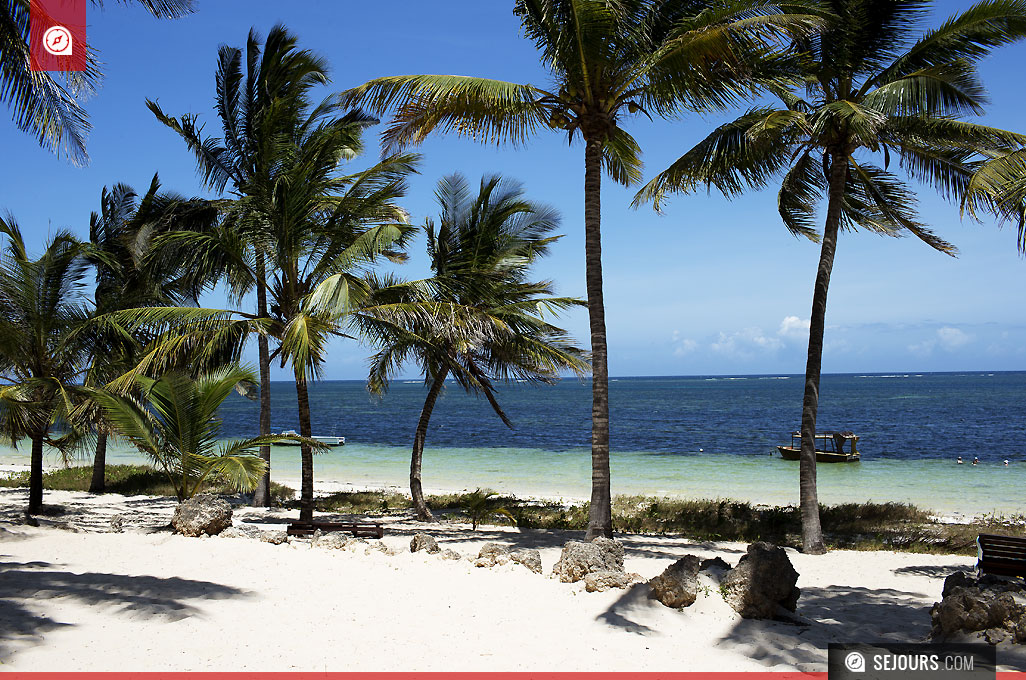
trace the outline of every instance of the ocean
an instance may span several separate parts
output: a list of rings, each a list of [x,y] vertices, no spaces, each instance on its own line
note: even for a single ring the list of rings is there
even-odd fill
[[[822,376],[819,430],[851,430],[859,435],[860,463],[818,465],[820,502],[908,501],[944,513],[1026,513],[1026,372],[972,372],[964,373],[836,374]],[[610,382],[612,483],[614,493],[738,499],[759,503],[796,504],[798,463],[781,460],[776,450],[800,424],[803,375],[612,378]],[[450,384],[439,399],[431,421],[424,458],[423,480],[426,490],[488,489],[525,496],[588,498],[590,486],[590,380],[565,379],[554,385],[511,384],[500,388],[499,401],[516,427],[507,430],[485,401]],[[345,435],[348,445],[315,457],[315,479],[364,486],[407,486],[410,447],[426,390],[422,380],[395,381],[384,398],[369,395],[362,381],[325,381],[310,385],[314,435]],[[234,394],[221,409],[226,437],[252,436],[257,431],[257,404]],[[272,385],[272,430],[298,429],[294,384],[278,381]],[[276,480],[299,484],[299,449],[274,447],[271,473]],[[27,450],[0,449],[0,463],[26,463]],[[117,447],[110,462],[139,460],[133,453]],[[954,464],[959,455],[967,464]],[[977,455],[980,465],[968,464]]]

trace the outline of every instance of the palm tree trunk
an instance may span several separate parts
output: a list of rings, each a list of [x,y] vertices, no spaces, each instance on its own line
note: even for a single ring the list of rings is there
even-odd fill
[[[89,491],[91,493],[103,493],[105,490],[105,476],[106,454],[108,435],[106,431],[101,428],[97,430],[97,438],[92,475]]]
[[[848,167],[847,154],[839,151],[832,153],[830,172],[828,208],[821,249],[821,253],[813,298],[802,414],[800,464],[800,505],[802,520],[802,540],[803,552],[810,554],[822,554],[826,552],[820,519],[817,485],[815,446],[816,423],[817,419],[827,296],[837,242]]]
[[[594,138],[587,140],[585,159],[585,221],[586,281],[591,337],[592,369],[592,489],[587,537],[588,541],[600,536],[611,537],[612,533],[609,457],[609,418],[606,332],[602,283],[601,240],[600,222],[601,218],[601,176],[602,142]]]
[[[313,468],[313,456],[311,447],[305,441],[301,446],[301,480],[300,521],[312,521],[314,509]],[[308,438],[312,436],[312,430],[307,381],[305,375],[300,371],[296,371],[296,385],[298,401],[298,410],[301,436]]]
[[[43,488],[42,478],[43,474],[43,434],[36,434],[31,437],[32,447],[31,447],[30,470],[29,501],[27,510],[28,514],[37,514],[42,510]]]
[[[419,419],[415,434],[411,459],[410,478],[411,497],[419,520],[429,522],[436,521],[426,504],[423,493],[421,476],[423,451],[429,422],[437,399],[443,387],[448,370],[444,368],[440,374],[433,379]]]
[[[260,436],[270,435],[271,422],[270,405],[269,350],[267,337],[260,333],[257,339],[258,345],[259,379],[260,383],[259,396],[260,400],[259,431]],[[263,477],[254,492],[252,507],[271,507],[272,503],[270,492],[270,468],[271,450],[269,444],[259,447],[259,456],[266,462],[266,469]],[[258,250],[256,259],[257,295],[257,314],[262,319],[267,318],[267,309],[264,254]]]

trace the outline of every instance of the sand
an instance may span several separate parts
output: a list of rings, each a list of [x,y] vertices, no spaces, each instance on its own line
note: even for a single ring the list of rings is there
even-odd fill
[[[278,546],[247,538],[185,538],[163,530],[174,508],[173,500],[47,491],[45,503],[63,505],[65,513],[40,519],[38,528],[21,523],[26,491],[2,489],[0,497],[0,670],[9,671],[738,671],[825,671],[828,642],[924,641],[930,630],[929,607],[939,599],[943,578],[954,570],[970,570],[973,557],[837,550],[821,557],[786,551],[800,575],[799,615],[804,624],[741,619],[726,605],[712,581],[692,607],[674,611],[647,597],[647,585],[595,594],[548,577],[564,542],[581,533],[522,530],[488,526],[473,532],[466,524],[425,525],[403,518],[388,522],[384,544],[401,552],[395,556],[368,549],[328,550],[301,540]],[[734,565],[746,546],[735,543],[693,543],[681,537],[625,535],[626,569],[650,579],[683,554],[719,556]],[[541,550],[544,576],[514,564],[488,568],[409,551],[410,537],[420,530],[434,535],[442,546],[475,557],[481,542],[494,541]],[[297,513],[238,508],[234,523],[281,529]],[[1002,649],[999,660],[1008,669],[1026,670],[1026,656]],[[124,516],[124,533],[108,533],[111,516]]]

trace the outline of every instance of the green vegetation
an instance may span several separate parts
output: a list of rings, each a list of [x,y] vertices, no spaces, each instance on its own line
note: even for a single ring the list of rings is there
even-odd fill
[[[550,79],[544,87],[478,77],[449,75],[412,75],[377,78],[341,94],[344,104],[364,107],[378,114],[395,113],[395,120],[382,137],[387,149],[422,142],[432,131],[452,132],[485,143],[523,144],[540,133],[559,132],[572,144],[578,135],[584,142],[584,219],[586,287],[589,313],[592,374],[592,502],[588,536],[612,535],[607,348],[601,257],[601,184],[604,171],[618,184],[631,185],[642,180],[641,148],[624,124],[637,115],[675,116],[685,112],[720,110],[767,85],[784,87],[787,80],[773,47],[782,36],[806,30],[819,19],[804,12],[819,10],[803,4],[770,5],[739,0],[725,0],[714,8],[703,3],[587,0],[515,0],[513,6],[524,36],[533,42]]]
[[[558,237],[550,235],[560,222],[555,210],[526,200],[522,185],[496,176],[482,178],[476,196],[464,176],[455,174],[439,180],[435,194],[442,211],[437,226],[430,218],[424,227],[432,278],[404,286],[399,315],[386,294],[365,314],[365,325],[383,347],[372,357],[368,388],[383,394],[392,376],[413,361],[421,367],[429,387],[414,436],[411,460],[411,494],[418,517],[426,522],[434,520],[423,496],[421,472],[424,446],[432,411],[449,375],[466,391],[483,395],[501,420],[512,429],[513,425],[498,403],[495,383],[515,381],[554,384],[563,370],[582,376],[590,370],[582,352],[564,330],[549,323],[545,319],[584,302],[576,298],[553,296],[552,283],[529,281],[530,268]],[[414,305],[442,314],[449,320],[444,326],[404,311]]]
[[[827,299],[839,233],[858,229],[893,237],[914,236],[939,252],[954,256],[957,250],[920,221],[914,189],[889,169],[892,154],[911,180],[933,186],[943,197],[962,203],[975,174],[989,158],[1007,157],[1026,144],[1026,136],[963,120],[984,114],[987,98],[976,64],[994,48],[1026,39],[1026,5],[1016,0],[982,1],[915,39],[924,15],[924,3],[865,0],[830,0],[822,5],[832,16],[823,26],[796,41],[795,75],[805,88],[771,89],[780,105],[756,107],[717,129],[644,187],[635,202],[652,200],[657,204],[666,193],[718,188],[728,199],[750,189],[762,189],[780,176],[779,214],[790,233],[822,242],[813,297],[801,425],[800,498],[804,552],[825,553],[816,483],[815,442]],[[1020,191],[980,190],[980,201],[1008,219],[1025,194]],[[821,213],[826,212],[821,235],[815,228]],[[988,176],[992,181],[1003,174],[991,166]]]
[[[105,466],[106,483],[104,493],[126,495],[175,496],[175,490],[164,472],[148,465],[128,465],[117,464]],[[47,489],[68,491],[89,491],[93,471],[91,466],[74,466],[44,473],[43,480]],[[227,481],[213,475],[200,487],[200,493],[235,494]],[[29,483],[28,471],[9,475],[0,475],[0,487],[12,488],[27,487]],[[294,498],[295,491],[289,487],[272,482],[272,494],[277,505],[285,504]]]
[[[142,197],[123,184],[104,191],[87,242],[57,230],[32,259],[13,217],[0,222],[0,435],[31,442],[28,513],[42,509],[43,484],[68,485],[78,472],[41,473],[44,445],[68,452],[91,432],[97,435],[91,491],[104,489],[106,438],[118,434],[149,455],[168,479],[158,483],[146,467],[110,479],[112,491],[133,485],[186,498],[203,489],[256,489],[253,503],[270,506],[270,361],[290,370],[296,386],[301,449],[300,516],[308,521],[317,507],[338,512],[406,512],[411,501],[397,494],[337,494],[316,501],[309,382],[320,378],[334,338],[357,337],[370,345],[369,388],[381,393],[395,374],[417,364],[429,385],[410,456],[412,508],[428,521],[433,509],[469,518],[472,524],[502,518],[519,526],[586,530],[588,538],[620,531],[683,532],[702,539],[774,540],[820,554],[827,545],[967,549],[970,533],[989,524],[945,527],[909,506],[869,504],[819,507],[814,450],[827,295],[839,232],[859,228],[891,236],[913,235],[944,254],[955,250],[918,221],[913,187],[889,169],[891,157],[912,180],[933,186],[972,215],[984,210],[1020,225],[1020,248],[1026,248],[1026,136],[964,121],[983,112],[986,99],[976,64],[991,50],[1026,38],[1026,0],[982,1],[913,41],[929,1],[830,0],[776,4],[738,0],[709,3],[668,0],[512,0],[523,34],[533,42],[550,77],[544,87],[466,76],[417,75],[379,78],[316,102],[311,96],[329,83],[327,63],[279,24],[262,40],[252,29],[245,48],[221,47],[216,68],[217,135],[208,135],[196,114],[169,116],[153,101],[146,102],[158,121],[182,138],[214,200],[186,199],[160,190],[156,177]],[[823,242],[812,308],[802,419],[801,508],[760,508],[733,502],[611,497],[607,352],[601,259],[601,185],[604,173],[625,187],[642,181],[641,148],[626,128],[632,118],[717,112],[767,94],[780,98],[781,106],[761,106],[720,127],[640,191],[635,203],[714,186],[730,197],[780,178],[779,211],[789,232]],[[431,412],[447,377],[483,396],[508,425],[492,386],[506,380],[553,382],[563,371],[586,373],[585,354],[549,318],[583,301],[553,296],[554,284],[529,281],[529,268],[557,237],[554,211],[527,201],[517,183],[486,176],[477,193],[456,173],[436,185],[442,217],[425,225],[431,274],[413,282],[375,271],[382,261],[403,263],[416,229],[402,204],[420,157],[401,150],[439,130],[485,142],[518,144],[553,130],[584,142],[584,253],[592,371],[591,502],[578,506],[525,502],[486,491],[425,499],[421,485],[421,460]],[[43,145],[84,161],[85,113],[49,75],[27,73],[27,0],[1,7],[0,100]],[[236,367],[247,341],[256,338],[259,360],[259,437],[220,444],[216,408],[232,389],[251,391],[256,380]],[[364,132],[384,113],[395,114],[382,136],[388,156],[355,173],[346,165],[364,151]],[[213,287],[227,292],[230,305],[254,304],[250,311],[199,308],[198,298]],[[191,12],[191,0],[135,0],[159,17]],[[67,82],[90,90],[98,75],[92,66]],[[638,240],[659,240],[636,224]]]
[[[867,550],[897,550],[909,552],[976,554],[975,539],[982,532],[1026,537],[1026,516],[1006,517],[988,516],[963,525],[936,522],[928,512],[909,504],[891,503],[852,503],[820,507],[826,545],[831,548]],[[801,513],[798,507],[755,506],[742,501],[620,496],[614,497],[612,505],[614,526],[619,533],[681,534],[691,540],[749,542],[762,540],[796,548],[801,548]],[[557,503],[520,500],[512,496],[488,496],[489,506],[507,510],[515,525],[523,529],[586,530],[589,516],[589,504],[565,505]],[[474,507],[478,492],[427,497],[431,507],[458,521],[473,521],[469,507]],[[507,524],[506,516],[486,513],[477,519],[480,524]],[[364,508],[375,504],[375,494],[361,494]]]
[[[36,138],[41,146],[79,165],[87,164],[86,139],[91,126],[80,100],[97,90],[102,76],[97,62],[90,61],[85,72],[53,72],[32,70],[30,55],[30,3],[23,0],[0,3],[0,43],[0,103],[8,107],[18,128]],[[193,0],[123,0],[142,6],[157,18],[177,18],[193,12]],[[92,0],[92,8],[102,7],[102,1]]]
[[[179,500],[190,498],[199,492],[208,478],[215,476],[234,491],[249,491],[255,488],[265,470],[265,461],[252,453],[258,446],[281,440],[277,436],[221,441],[221,422],[217,415],[218,408],[240,383],[251,383],[256,380],[252,372],[237,365],[228,365],[219,370],[193,377],[179,372],[167,373],[158,380],[142,376],[136,378],[142,398],[126,397],[95,389],[92,397],[103,409],[106,417],[119,434],[148,456],[165,474]]]

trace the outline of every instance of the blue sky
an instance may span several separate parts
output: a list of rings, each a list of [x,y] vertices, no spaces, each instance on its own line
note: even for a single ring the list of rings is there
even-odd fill
[[[89,10],[89,37],[105,65],[103,89],[87,103],[94,129],[89,139],[90,166],[78,169],[48,154],[6,120],[0,126],[0,210],[12,213],[37,249],[54,229],[69,228],[84,236],[102,187],[122,181],[143,190],[157,170],[165,187],[190,195],[204,195],[191,155],[144,107],[145,97],[157,99],[168,114],[199,113],[214,132],[214,65],[219,44],[242,45],[251,26],[264,33],[280,21],[300,37],[300,44],[327,57],[334,79],[326,94],[378,76],[412,73],[456,73],[543,84],[548,80],[531,43],[522,37],[508,1],[482,1],[344,3],[328,0],[283,3],[260,0],[199,0],[197,14],[177,22],[159,22],[138,8],[109,4],[105,11]],[[634,191],[603,183],[604,268],[611,375],[803,373],[806,331],[819,246],[790,237],[778,218],[775,191],[753,193],[729,202],[717,194],[674,197],[662,216],[628,207]],[[842,233],[831,285],[823,366],[826,372],[1026,370],[1026,321],[1020,299],[1026,264],[1016,251],[1015,230],[961,220],[957,209],[925,188],[920,192],[923,221],[961,249],[957,260],[937,253],[919,242],[860,233]],[[458,170],[473,180],[496,171],[525,183],[529,198],[556,206],[563,216],[562,239],[536,272],[555,281],[560,294],[584,296],[583,217],[583,148],[554,133],[541,135],[524,149],[486,147],[452,137],[434,138],[419,149],[425,156],[405,204],[417,224],[435,212],[431,191],[439,176]],[[721,115],[652,122],[642,117],[624,123],[644,148],[647,180],[736,111]],[[985,123],[1023,132],[1026,103],[1021,74],[1026,44],[998,50],[981,68],[992,98]],[[332,352],[324,375],[329,378],[364,378],[368,348],[340,340]],[[422,240],[401,272],[412,279],[427,274]],[[587,345],[587,315],[583,310],[564,319],[564,326]],[[968,6],[968,2],[937,2],[936,21]],[[375,160],[375,138],[366,157],[352,163],[355,170]],[[215,293],[205,302],[223,303]]]

